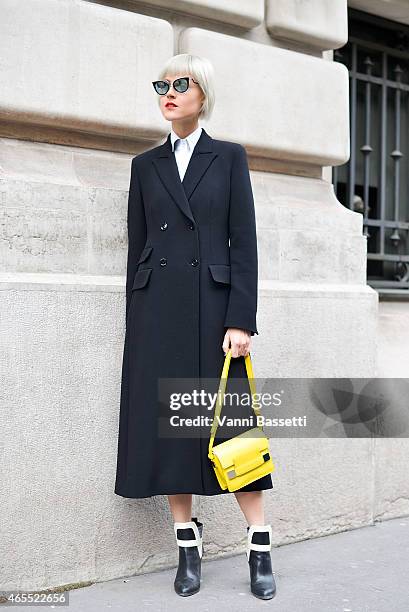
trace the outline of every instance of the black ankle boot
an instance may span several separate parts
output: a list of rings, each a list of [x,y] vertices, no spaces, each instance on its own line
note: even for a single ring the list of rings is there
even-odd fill
[[[276,584],[273,576],[271,558],[270,552],[271,548],[271,534],[272,530],[271,525],[259,526],[261,525],[252,525],[247,527],[247,549],[246,553],[250,571],[251,587],[251,592],[257,597],[261,599],[269,599],[273,598],[276,592]]]
[[[188,596],[196,593],[200,590],[201,570],[201,562],[203,551],[202,537],[203,529],[203,524],[198,521],[196,517],[192,517],[192,521],[184,522],[175,522],[174,527],[177,543],[179,547],[179,563],[177,572],[174,583],[174,587],[177,594],[183,596]]]

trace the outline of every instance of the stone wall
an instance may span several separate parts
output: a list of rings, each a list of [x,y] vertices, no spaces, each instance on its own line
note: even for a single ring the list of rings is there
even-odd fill
[[[201,123],[212,137],[240,142],[247,148],[255,197],[259,246],[259,336],[252,338],[255,376],[344,377],[375,376],[377,369],[378,295],[366,285],[366,248],[361,216],[344,208],[337,200],[329,179],[330,167],[349,160],[348,71],[342,64],[332,62],[332,51],[347,42],[347,5],[345,0],[314,0],[176,0],[91,2],[76,0],[2,0],[0,71],[0,190],[1,212],[0,269],[0,331],[2,411],[1,578],[1,588],[42,588],[69,583],[103,580],[173,565],[177,559],[171,516],[165,496],[133,501],[114,495],[120,376],[125,319],[126,213],[131,157],[164,141],[170,126],[161,116],[151,83],[167,58],[182,51],[207,56],[215,65],[217,101],[212,119]],[[376,518],[408,512],[399,475],[384,458],[390,452],[405,459],[405,446],[363,440],[278,438],[270,443],[276,466],[273,491],[266,495],[266,519],[272,523],[275,545],[371,523]],[[208,556],[243,552],[246,525],[233,496],[195,499],[195,510],[204,521]]]

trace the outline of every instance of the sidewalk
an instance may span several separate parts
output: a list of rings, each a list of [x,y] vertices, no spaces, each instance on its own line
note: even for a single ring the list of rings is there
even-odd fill
[[[249,591],[249,575],[245,553],[231,557],[213,561],[202,561],[202,583],[200,592],[190,597],[182,598],[173,591],[173,584],[176,568],[123,579],[117,579],[70,591],[70,611],[93,612],[108,610],[125,612],[183,610],[207,611],[219,609],[225,612],[231,611],[272,609],[283,612],[409,612],[409,517],[404,517],[349,531],[279,547],[272,549],[272,558],[277,586],[277,595],[272,600],[264,601],[255,598]]]

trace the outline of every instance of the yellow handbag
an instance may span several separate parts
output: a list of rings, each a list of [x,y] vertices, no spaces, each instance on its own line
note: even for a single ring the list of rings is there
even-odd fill
[[[269,443],[262,429],[259,425],[231,439],[213,446],[214,439],[223,402],[231,356],[231,348],[226,354],[218,392],[216,408],[210,435],[208,451],[208,456],[212,463],[218,481],[222,489],[227,489],[231,492],[235,491],[252,482],[274,471],[275,467],[270,456]],[[255,386],[250,354],[245,357],[245,364],[252,397],[252,407],[257,416],[261,414],[254,402]]]

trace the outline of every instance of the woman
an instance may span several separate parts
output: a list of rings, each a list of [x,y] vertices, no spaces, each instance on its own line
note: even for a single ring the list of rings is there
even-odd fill
[[[213,67],[207,59],[181,53],[168,61],[154,86],[162,115],[173,124],[166,142],[133,158],[128,205],[128,248],[126,294],[126,330],[123,361],[115,493],[124,497],[139,498],[167,494],[174,521],[174,530],[179,548],[179,564],[174,584],[177,594],[184,596],[198,592],[200,586],[203,524],[192,516],[192,494],[213,495],[229,492],[221,489],[207,455],[210,427],[203,428],[200,436],[163,435],[158,424],[171,415],[158,396],[158,380],[181,378],[195,381],[210,378],[219,381],[227,349],[233,351],[228,380],[247,381],[244,358],[249,353],[251,337],[256,333],[257,285],[257,249],[254,204],[245,149],[240,144],[213,139],[198,123],[199,118],[209,118],[214,105]],[[271,525],[264,525],[262,490],[274,487],[269,474],[234,493],[247,522],[247,557],[253,594],[266,600],[274,596],[276,588],[271,566]],[[207,415],[209,409],[201,405],[198,414]]]

